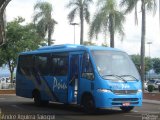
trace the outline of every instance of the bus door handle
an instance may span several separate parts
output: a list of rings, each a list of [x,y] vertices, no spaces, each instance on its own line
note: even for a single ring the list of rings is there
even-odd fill
[[[94,90],[94,84],[95,83],[91,82],[91,90]]]

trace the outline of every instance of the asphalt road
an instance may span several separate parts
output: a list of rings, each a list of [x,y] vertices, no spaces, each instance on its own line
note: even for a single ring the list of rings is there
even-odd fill
[[[156,117],[158,111],[159,113],[160,111],[160,105],[156,104],[152,104],[144,103],[142,108],[135,108],[132,112],[128,113],[124,113],[119,109],[113,109],[101,110],[95,115],[88,115],[83,112],[82,108],[72,105],[67,105],[51,103],[47,106],[43,107],[38,107],[33,104],[33,100],[15,96],[16,95],[0,95],[0,114],[1,112],[0,120],[2,119],[5,120],[36,120],[34,119],[43,120],[69,120],[142,120],[142,115],[144,117]],[[159,119],[156,120],[160,120],[160,114],[158,115]],[[143,120],[147,120],[148,119],[143,119]],[[154,116],[152,115],[153,113],[154,115]]]

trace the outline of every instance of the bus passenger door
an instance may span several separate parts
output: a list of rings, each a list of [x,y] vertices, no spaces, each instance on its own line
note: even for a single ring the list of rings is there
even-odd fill
[[[72,54],[70,57],[70,67],[69,78],[68,93],[68,102],[71,103],[77,103],[78,90],[79,78],[80,59],[80,55],[76,54]]]

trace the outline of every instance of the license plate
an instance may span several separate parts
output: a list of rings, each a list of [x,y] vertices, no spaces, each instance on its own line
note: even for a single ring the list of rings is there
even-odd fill
[[[124,104],[123,102],[123,106],[130,106],[130,103],[129,102],[125,102]]]

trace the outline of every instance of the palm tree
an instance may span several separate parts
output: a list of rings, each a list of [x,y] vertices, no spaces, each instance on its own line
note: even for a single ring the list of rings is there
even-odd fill
[[[91,0],[69,0],[71,1],[67,4],[67,8],[73,8],[69,14],[68,13],[68,18],[70,23],[73,22],[74,18],[75,20],[76,15],[79,15],[81,28],[80,35],[80,44],[83,44],[83,40],[84,28],[84,21],[85,19],[88,24],[90,22],[90,18],[89,5],[94,2]]]
[[[141,78],[144,83],[145,66],[144,68],[145,64],[145,43],[146,27],[146,12],[149,11],[153,11],[153,14],[155,14],[156,10],[156,0],[122,0],[120,4],[121,6],[125,6],[126,7],[125,12],[126,14],[132,12],[134,8],[135,12],[135,16],[137,19],[137,6],[138,2],[141,2],[141,6],[142,18],[141,35]]]
[[[54,31],[55,25],[56,24],[58,23],[52,18],[52,5],[50,3],[46,2],[38,2],[34,7],[34,14],[35,12],[33,19],[34,23],[36,23],[37,29],[38,32],[41,37],[43,38],[47,35],[45,34],[48,34],[48,46],[52,45],[51,44],[51,37]]]
[[[117,32],[121,35],[124,36],[123,28],[123,24],[125,21],[125,17],[123,13],[117,10],[117,5],[116,0],[99,0],[97,6],[100,8],[96,11],[98,11],[95,15],[92,23],[91,24],[89,34],[90,39],[91,39],[95,36],[96,38],[98,34],[103,31],[105,34],[106,36],[106,31],[108,30],[110,34],[110,46],[113,47],[114,47],[114,38],[115,32]]]

